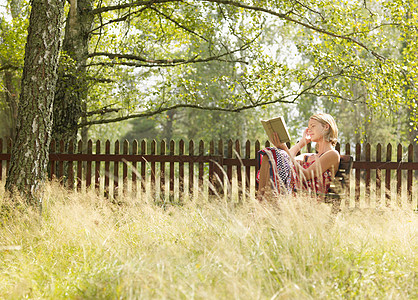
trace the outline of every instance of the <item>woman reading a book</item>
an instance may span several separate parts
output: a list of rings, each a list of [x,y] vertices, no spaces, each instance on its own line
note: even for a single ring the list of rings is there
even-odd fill
[[[259,151],[258,155],[259,171],[257,175],[258,189],[257,199],[261,200],[265,197],[271,197],[274,193],[283,194],[301,190],[317,193],[327,193],[331,182],[334,177],[339,165],[340,155],[334,148],[337,142],[338,130],[335,121],[331,115],[322,113],[313,115],[309,120],[308,125],[304,132],[302,139],[289,150],[286,144],[281,142],[277,134],[273,135],[272,142],[275,147],[269,147]],[[309,142],[315,142],[317,153],[308,153],[296,156]]]

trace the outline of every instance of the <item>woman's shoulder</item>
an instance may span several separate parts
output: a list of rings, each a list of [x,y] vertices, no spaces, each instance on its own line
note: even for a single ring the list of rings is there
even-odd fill
[[[340,159],[340,155],[338,151],[334,149],[331,149],[321,155],[323,159],[336,161],[337,162],[339,163]]]

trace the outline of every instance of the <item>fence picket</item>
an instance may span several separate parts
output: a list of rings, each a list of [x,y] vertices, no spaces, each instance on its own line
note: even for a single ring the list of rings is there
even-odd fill
[[[160,195],[164,200],[165,194],[165,163],[166,162],[162,161],[160,163],[160,183],[159,181],[160,187]],[[165,140],[162,140],[160,143],[160,155],[165,155],[166,153],[166,144]]]
[[[123,173],[122,177],[123,187],[123,194],[126,195],[127,195],[128,187],[128,161],[123,161],[122,166]],[[123,143],[123,153],[124,155],[128,155],[129,153],[129,141],[128,141],[125,139]]]
[[[144,162],[141,162],[141,192],[143,196],[146,191],[146,166],[147,162],[146,161],[142,161]],[[142,140],[141,143],[141,152],[140,150],[141,155],[145,155],[147,151],[147,145],[146,140]]]
[[[151,164],[151,190],[155,192],[156,190],[156,165],[155,161],[152,161]],[[156,142],[154,139],[151,143],[151,155],[155,155],[156,153]]]
[[[396,174],[397,172],[397,190],[396,195],[397,203],[398,207],[401,207],[402,185],[402,171],[401,169],[397,169]],[[400,144],[398,144],[397,151],[397,161],[399,164],[402,160],[402,145]]]
[[[117,199],[119,195],[119,163],[116,159],[114,162],[113,179],[113,195],[114,199]],[[117,140],[114,145],[114,154],[117,155],[120,153],[120,144],[119,140]]]
[[[232,193],[232,165],[228,163],[227,170],[226,174],[227,172],[228,188],[228,197],[231,197]],[[227,152],[227,158],[232,158],[233,148],[233,144],[232,140],[230,140],[228,141]]]
[[[370,188],[371,180],[371,171],[370,169],[366,169],[365,180],[365,198],[367,205],[370,205],[370,194],[371,186]],[[367,143],[365,149],[365,161],[370,162],[371,160],[371,147],[370,143]]]
[[[105,180],[104,187],[104,194],[106,198],[109,198],[110,196],[110,163],[111,162],[107,161],[105,163],[105,175],[104,182]],[[106,155],[110,155],[110,141],[108,140],[106,140],[105,145],[105,153]]]
[[[95,176],[94,174],[95,182],[95,189],[98,194],[99,194],[100,190],[100,170],[101,162],[100,160],[96,160],[95,163]],[[96,155],[102,154],[101,153],[101,144],[100,140],[97,140],[96,143],[96,147],[95,151]]]
[[[203,194],[204,188],[203,182],[204,172],[204,166],[203,162],[199,162],[198,166],[198,177],[199,189]],[[204,149],[205,147],[204,142],[205,141],[201,140],[199,142],[199,156],[200,156],[204,155],[205,151]]]
[[[189,160],[189,194],[191,199],[193,197],[194,187],[194,162],[191,160]],[[195,141],[191,140],[189,142],[189,157],[193,156],[194,154],[194,142]]]
[[[251,181],[250,182],[251,169],[249,165],[248,164],[245,168],[245,193],[248,194],[249,194]],[[251,155],[251,143],[248,139],[245,144],[245,159],[250,159]]]
[[[174,161],[170,161],[169,168],[169,187],[170,197],[172,198],[174,197],[175,185],[175,174]],[[170,142],[169,149],[169,154],[171,157],[175,155],[175,143],[172,139]]]
[[[381,169],[376,169],[376,204],[379,205],[380,205],[381,201],[381,177],[382,179],[381,173]],[[376,162],[381,162],[382,156],[382,147],[380,143],[378,145],[377,143],[376,154]]]
[[[91,187],[92,168],[92,163],[91,161],[87,161],[86,172],[86,187],[87,189]],[[87,154],[91,155],[92,153],[92,140],[89,139],[88,141],[87,148]]]
[[[219,195],[223,196],[225,191],[224,186],[225,186],[224,181],[223,159],[223,157],[224,147],[222,139],[221,141],[220,139],[218,143],[217,154],[219,158],[220,159],[216,162],[215,167],[216,185]]]
[[[391,170],[387,168],[386,167],[385,174],[385,190],[386,202],[386,206],[390,206],[391,190]],[[392,145],[390,144],[387,145],[386,162],[390,162],[392,158]]]
[[[180,161],[179,164],[179,198],[182,199],[184,191],[184,165],[183,161]],[[185,145],[183,140],[180,140],[179,143],[179,155],[181,158],[184,154],[185,150]]]
[[[413,184],[412,186],[413,178],[413,172],[412,170],[408,170],[407,173],[407,191],[408,203],[411,204],[412,204],[412,192]],[[408,147],[408,162],[412,162],[413,161],[414,147],[411,143]]]
[[[67,185],[70,190],[73,190],[74,188],[74,165],[72,160],[71,160],[69,161],[68,162],[68,178]],[[70,154],[74,154],[74,140],[70,140],[68,147],[68,153]]]
[[[137,195],[137,175],[138,171],[137,166],[137,161],[133,161],[132,163],[131,182],[131,192],[134,197],[138,196]],[[132,155],[137,156],[138,154],[138,142],[135,138],[132,143]]]
[[[355,172],[355,207],[358,208],[360,207],[360,181],[361,171],[360,169],[356,169]],[[360,143],[357,143],[356,145],[355,156],[357,161],[359,161],[361,158],[361,147]]]
[[[216,180],[214,176],[214,163],[213,161],[209,161],[209,195],[215,195],[215,190]],[[214,156],[215,154],[215,150],[214,141],[212,140],[209,145],[209,154],[210,156]]]
[[[83,161],[79,160],[77,163],[77,190],[80,191],[82,187],[82,175],[83,165]],[[78,147],[77,149],[78,153],[82,154],[83,152],[83,143],[81,139],[78,143]]]
[[[242,199],[243,190],[242,185],[242,166],[241,149],[239,140],[236,140],[235,143],[235,154],[238,160],[238,162],[236,165],[237,176],[238,194],[238,198],[240,202]]]

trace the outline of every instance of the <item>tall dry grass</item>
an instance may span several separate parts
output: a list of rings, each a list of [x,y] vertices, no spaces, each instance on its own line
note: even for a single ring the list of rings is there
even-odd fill
[[[238,206],[214,199],[201,199],[180,205],[157,206],[151,201],[144,203],[128,197],[119,206],[91,193],[71,193],[52,183],[46,189],[42,215],[27,208],[7,211],[8,201],[3,190],[0,191],[2,209],[0,231],[0,298],[9,299],[152,299],[382,299],[413,299],[418,297],[418,216],[414,212],[396,209],[343,211],[333,220],[328,206],[300,198],[284,198],[278,203],[257,203],[254,199]]]

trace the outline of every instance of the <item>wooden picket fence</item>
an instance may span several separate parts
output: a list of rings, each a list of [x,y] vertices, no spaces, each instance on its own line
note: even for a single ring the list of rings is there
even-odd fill
[[[253,197],[255,192],[255,178],[257,169],[256,152],[262,148],[260,142],[221,141],[208,143],[190,141],[186,144],[183,140],[178,142],[152,141],[115,142],[105,141],[104,146],[100,140],[93,143],[90,139],[85,145],[82,141],[71,143],[66,147],[63,142],[51,142],[49,172],[50,178],[56,178],[71,190],[79,190],[94,189],[107,197],[116,199],[122,195],[128,195],[140,198],[152,196],[161,200],[182,201],[203,193],[231,200],[241,201],[247,197]],[[384,147],[378,143],[373,154],[370,144],[343,145],[338,144],[336,148],[340,153],[352,155],[354,159],[353,170],[349,180],[350,186],[344,204],[349,207],[392,205],[417,207],[418,190],[417,185],[418,173],[417,146],[410,145],[406,148],[398,144],[394,155],[391,143]],[[11,142],[0,139],[0,179],[4,181],[10,158]],[[263,146],[270,146],[268,141]]]

